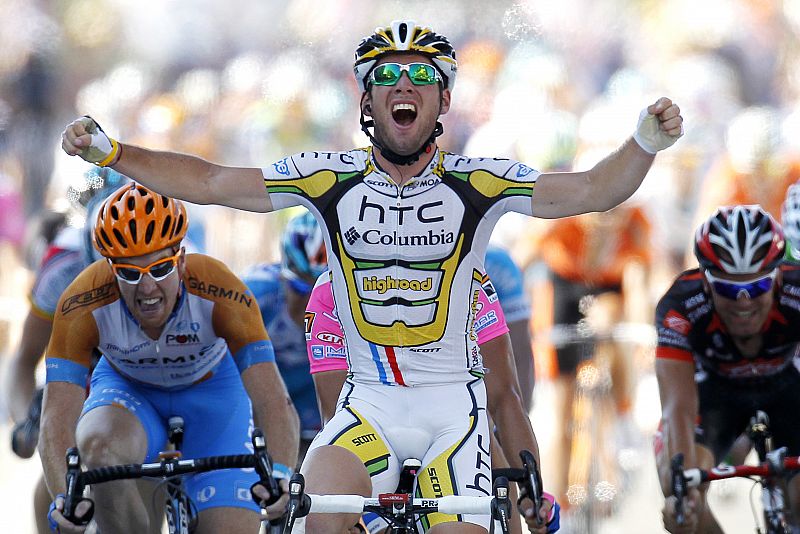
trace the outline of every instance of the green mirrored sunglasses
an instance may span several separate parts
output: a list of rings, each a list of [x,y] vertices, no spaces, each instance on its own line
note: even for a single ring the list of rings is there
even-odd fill
[[[371,72],[369,78],[370,83],[380,86],[393,86],[398,82],[403,72],[406,72],[411,82],[415,85],[431,85],[436,83],[442,81],[442,77],[432,65],[424,63],[412,63],[408,64],[392,63],[383,63],[374,68]]]

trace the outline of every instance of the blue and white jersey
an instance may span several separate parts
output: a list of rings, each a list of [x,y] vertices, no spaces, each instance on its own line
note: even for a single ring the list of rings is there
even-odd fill
[[[280,275],[280,264],[261,264],[249,268],[241,277],[252,292],[261,310],[262,317],[273,344],[277,364],[286,386],[299,415],[304,438],[312,438],[321,427],[321,422],[316,400],[315,389],[309,368],[304,327],[294,322],[287,312],[286,295],[287,288]]]
[[[523,273],[505,249],[491,244],[487,247],[485,258],[485,268],[496,290],[507,323],[525,320],[529,320],[531,314],[530,303],[525,290]]]

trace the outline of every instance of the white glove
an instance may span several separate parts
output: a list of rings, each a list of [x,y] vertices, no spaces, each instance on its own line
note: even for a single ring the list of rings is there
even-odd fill
[[[91,144],[80,152],[80,156],[85,160],[101,167],[107,166],[116,162],[119,156],[120,150],[120,146],[118,142],[107,135],[96,121],[89,116],[85,116],[78,120],[82,122],[87,133],[91,134]]]
[[[672,146],[683,133],[683,128],[678,136],[669,135],[660,128],[660,120],[658,116],[649,113],[646,107],[640,114],[636,131],[633,137],[642,149],[651,154],[655,154],[659,151]]]

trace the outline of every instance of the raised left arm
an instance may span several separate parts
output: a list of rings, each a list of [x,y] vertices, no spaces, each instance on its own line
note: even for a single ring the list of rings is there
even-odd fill
[[[683,134],[683,119],[680,114],[680,108],[669,99],[663,97],[642,112],[635,134],[617,150],[595,165],[592,169],[583,172],[543,173],[538,177],[532,198],[532,209],[535,216],[543,218],[558,218],[586,213],[607,211],[629,198],[638,188],[652,165],[656,152],[669,147]]]

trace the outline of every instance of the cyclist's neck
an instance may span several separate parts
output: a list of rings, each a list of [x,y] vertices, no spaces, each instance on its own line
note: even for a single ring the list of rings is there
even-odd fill
[[[754,358],[760,355],[763,347],[763,335],[759,333],[751,336],[741,336],[731,335],[732,339],[735,345],[742,355],[748,358]]]
[[[430,163],[436,152],[437,146],[435,142],[430,145],[429,150],[422,154],[418,160],[408,165],[400,165],[392,163],[385,158],[381,153],[379,149],[373,146],[372,152],[376,163],[381,170],[390,176],[395,183],[402,186],[414,177],[422,173]]]

